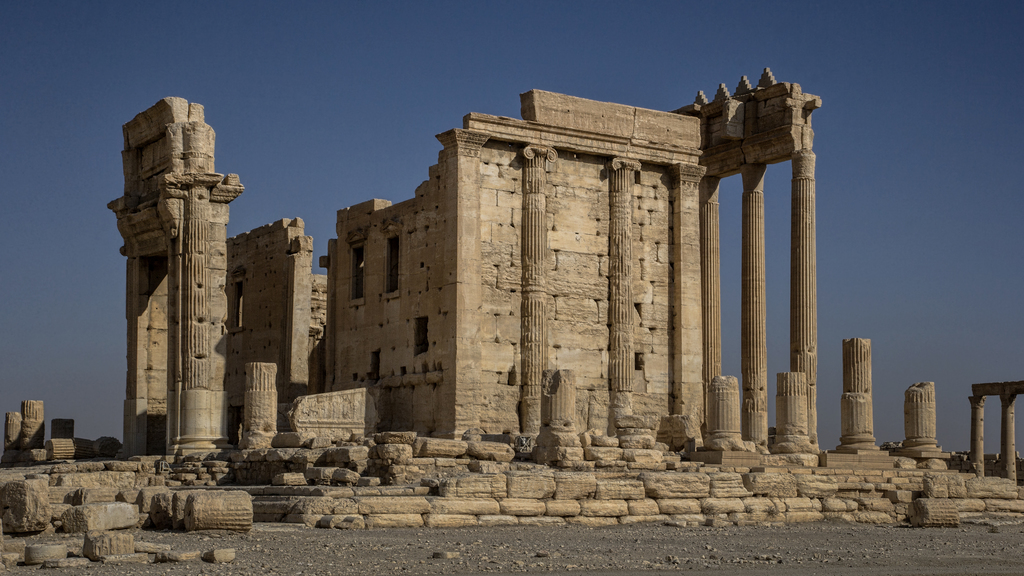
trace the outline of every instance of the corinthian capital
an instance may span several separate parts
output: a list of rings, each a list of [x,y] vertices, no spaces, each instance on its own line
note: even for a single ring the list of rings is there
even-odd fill
[[[639,171],[641,167],[641,161],[617,157],[610,160],[607,165],[608,169],[612,171],[618,171],[624,169],[634,171]]]
[[[814,178],[816,156],[811,149],[795,150],[791,155],[792,170],[794,179],[801,178]]]
[[[522,151],[523,155],[527,160],[531,160],[538,156],[542,159],[545,159],[550,162],[555,162],[558,158],[556,150],[549,147],[538,145],[528,145]]]
[[[488,135],[463,129],[453,129],[435,136],[442,144],[446,150],[453,149],[459,156],[479,157],[480,149],[488,139]]]
[[[695,164],[673,164],[670,168],[672,177],[679,182],[690,183],[692,184],[700,182],[706,171],[705,167]]]

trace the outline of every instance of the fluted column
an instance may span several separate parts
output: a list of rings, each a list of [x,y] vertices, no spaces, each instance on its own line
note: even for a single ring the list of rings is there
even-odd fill
[[[843,393],[841,399],[841,443],[836,450],[840,452],[855,452],[863,450],[878,450],[873,433],[872,377],[871,370],[871,346],[870,339],[853,338],[843,340]]]
[[[816,453],[816,449],[810,442],[808,433],[807,416],[807,386],[806,374],[799,372],[777,373],[776,418],[776,435],[775,442],[771,449],[772,453]]]
[[[812,443],[817,445],[816,388],[817,362],[817,329],[815,195],[815,154],[810,150],[797,150],[792,155],[791,244],[791,314],[790,337],[791,343],[790,370],[794,372],[802,372],[807,375],[808,391],[807,398],[808,434]]]
[[[21,429],[21,449],[26,450],[43,449],[45,445],[45,435],[44,402],[39,400],[27,400],[22,402],[21,407],[22,422]]]
[[[575,373],[571,370],[556,370],[552,372],[544,394],[548,405],[545,411],[544,424],[550,426],[560,426],[574,429],[576,417],[576,386]]]
[[[715,376],[712,381],[709,390],[708,435],[704,445],[707,451],[744,451],[745,448],[741,431],[740,398],[737,379],[732,376]]]
[[[741,352],[743,387],[743,438],[763,447],[767,446],[767,363],[764,228],[764,210],[763,187],[766,166],[762,164],[744,164],[741,169],[744,189],[742,207],[742,263]]]
[[[22,416],[20,412],[7,412],[5,416],[4,441],[3,448],[4,452],[12,451],[19,451],[21,447]]]
[[[933,382],[920,382],[909,387],[905,392],[904,414],[905,430],[905,439],[903,443],[903,449],[929,449],[933,451],[938,449],[936,437],[936,406],[935,387]]]
[[[969,399],[971,406],[971,422],[970,459],[973,471],[978,476],[985,476],[984,426],[984,412],[985,396],[970,396]]]
[[[621,158],[614,158],[607,165],[610,184],[609,253],[609,309],[608,316],[610,327],[609,365],[611,422],[613,426],[618,415],[632,414],[633,342],[632,246],[632,222],[634,173],[640,169],[640,162]]]
[[[556,162],[557,156],[555,149],[538,146],[526,146],[523,150],[524,163],[523,170],[522,239],[521,258],[522,280],[521,323],[521,361],[522,383],[520,411],[521,430],[523,434],[534,435],[539,433],[541,422],[541,397],[543,373],[547,365],[547,308],[546,267],[548,255],[546,212],[546,162]]]
[[[1000,395],[1002,409],[1001,428],[1001,449],[1000,456],[1002,463],[1004,477],[1016,481],[1016,462],[1015,439],[1014,407],[1016,395],[1013,394]]]
[[[273,363],[250,362],[245,364],[246,386],[244,402],[243,435],[239,448],[244,449],[253,449],[270,448],[273,438],[277,432],[277,415],[278,397],[276,385],[277,365]]]
[[[705,402],[705,413],[709,414],[709,387],[714,377],[722,374],[721,312],[719,205],[719,189],[720,177],[706,176],[700,181],[700,238],[703,360],[702,373]]]

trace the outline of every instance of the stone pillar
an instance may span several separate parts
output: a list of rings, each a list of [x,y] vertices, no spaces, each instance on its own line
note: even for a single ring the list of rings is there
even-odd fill
[[[44,405],[43,401],[33,400],[27,400],[22,402],[21,409],[22,418],[21,435],[21,450],[44,449],[45,443],[45,432]]]
[[[632,290],[632,225],[634,172],[640,170],[641,162],[615,157],[607,165],[610,184],[609,253],[609,306],[608,319],[610,326],[609,367],[610,391],[610,422],[614,428],[618,416],[632,414],[632,387],[634,354],[633,339],[633,318],[634,312]]]
[[[712,381],[709,390],[708,434],[705,444],[705,449],[709,451],[744,451],[746,447],[742,438],[741,428],[740,399],[737,379],[732,376],[715,376]]]
[[[3,448],[4,452],[13,451],[19,451],[21,447],[22,417],[21,412],[7,412],[5,416],[4,441]]]
[[[700,181],[700,242],[701,276],[703,365],[702,370],[706,414],[710,414],[709,389],[712,379],[722,373],[721,312],[720,273],[719,192],[720,178],[707,176]],[[705,434],[709,431],[705,422]]]
[[[273,439],[277,432],[277,418],[278,396],[276,387],[277,365],[273,363],[250,362],[245,364],[246,384],[243,419],[243,432],[239,449],[253,449],[270,448]]]
[[[776,435],[775,442],[771,449],[771,453],[816,453],[816,447],[810,442],[808,432],[807,403],[807,395],[808,387],[806,374],[801,372],[777,373],[776,418]]]
[[[534,460],[539,463],[568,468],[584,458],[584,454],[575,425],[575,407],[576,385],[574,372],[570,370],[545,370],[543,374],[542,414],[541,418],[543,423],[537,438],[533,453]]]
[[[1006,394],[1000,396],[1002,409],[1001,428],[1001,444],[1000,457],[1002,464],[1004,477],[1016,481],[1016,462],[1015,439],[1014,407],[1016,394]]]
[[[871,348],[870,339],[853,338],[843,340],[843,393],[841,399],[841,444],[836,448],[837,452],[854,453],[865,450],[878,450],[873,433],[872,379],[871,372]]]
[[[75,424],[74,419],[51,419],[51,430],[50,437],[56,439],[69,439],[74,438]]]
[[[764,228],[764,208],[763,189],[766,166],[762,164],[744,164],[741,168],[744,189],[742,208],[742,304],[741,354],[743,387],[743,438],[763,448],[767,446],[767,363]]]
[[[933,382],[920,382],[909,387],[905,392],[904,414],[905,432],[906,437],[903,443],[903,449],[916,449],[934,452],[938,450],[936,435],[936,406],[935,387]]]
[[[791,342],[790,371],[806,373],[808,386],[807,401],[808,434],[812,443],[817,445],[816,386],[817,364],[817,317],[816,272],[815,165],[815,154],[810,150],[797,150],[792,155],[791,244],[791,291],[790,338]]]
[[[556,370],[551,372],[550,376],[545,383],[547,388],[544,392],[544,396],[547,406],[545,410],[544,424],[551,426],[575,427],[576,415],[576,388],[575,373],[571,370]]]
[[[985,475],[984,425],[984,412],[985,396],[968,396],[971,406],[971,423],[970,458],[972,468],[975,474],[980,477]]]
[[[522,277],[521,326],[521,361],[522,385],[520,411],[520,422],[522,435],[535,435],[539,433],[541,422],[541,394],[543,373],[547,366],[547,305],[549,297],[546,286],[546,272],[549,252],[547,238],[546,193],[546,162],[556,162],[557,154],[554,149],[540,146],[526,146],[523,150],[524,163],[523,168],[522,241],[521,255]]]
[[[673,181],[671,226],[671,303],[669,308],[671,316],[672,399],[671,414],[684,416],[694,422],[703,422],[705,411],[705,384],[703,379],[701,262],[700,211],[700,195],[699,184],[705,171],[703,166],[688,164],[674,164],[669,168]]]

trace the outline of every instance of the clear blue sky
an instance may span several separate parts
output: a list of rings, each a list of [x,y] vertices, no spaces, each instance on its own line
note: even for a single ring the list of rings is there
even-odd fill
[[[903,439],[902,392],[915,381],[937,382],[940,443],[949,450],[968,448],[969,383],[1024,379],[1021,295],[1024,200],[1019,182],[1024,124],[1015,101],[1022,91],[1024,10],[1021,3],[903,2],[467,2],[429,3],[111,2],[0,2],[0,339],[0,411],[18,410],[21,399],[45,399],[47,417],[75,417],[79,436],[121,435],[125,373],[124,264],[114,217],[105,204],[123,193],[121,124],[167,95],[205,104],[207,121],[217,132],[217,170],[239,174],[247,192],[231,205],[231,236],[283,217],[302,217],[319,256],[334,233],[336,210],[375,196],[397,201],[411,197],[441,148],[434,135],[455,126],[468,111],[519,117],[519,93],[535,88],[662,110],[676,109],[725,82],[732,91],[743,74],[755,82],[764,66],[824,100],[814,117],[817,180],[819,327],[819,430],[824,448],[838,444],[842,338],[871,337],[874,348],[875,431],[879,441]],[[789,254],[789,165],[770,166],[766,183],[770,404],[774,404],[774,373],[788,370]],[[739,376],[740,183],[733,177],[723,182],[722,253],[725,372]],[[998,402],[988,403],[988,450],[998,451]]]

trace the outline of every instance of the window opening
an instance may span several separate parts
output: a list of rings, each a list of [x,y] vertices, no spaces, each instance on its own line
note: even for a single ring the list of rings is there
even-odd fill
[[[364,246],[352,247],[352,291],[351,298],[352,300],[363,298],[364,288]]]

